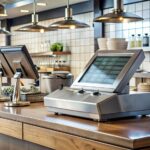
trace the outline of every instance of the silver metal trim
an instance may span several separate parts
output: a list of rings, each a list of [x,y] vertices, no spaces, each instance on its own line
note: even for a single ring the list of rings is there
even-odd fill
[[[142,50],[137,50],[133,51],[115,51],[111,52],[105,51],[98,51],[91,59],[88,63],[84,70],[83,71],[79,76],[74,82],[71,87],[71,88],[76,89],[94,90],[98,90],[102,92],[115,92],[117,88],[117,93],[118,92],[122,92],[118,89],[118,87],[122,86],[123,87],[127,86],[128,83],[127,83],[134,73],[139,66],[138,64],[142,62],[144,58],[144,54]],[[99,84],[81,83],[79,82],[82,77],[86,72],[91,65],[91,64],[95,59],[98,56],[132,56],[129,61],[125,66],[121,72],[116,79],[116,80],[113,85],[111,84],[108,85],[104,84]],[[138,62],[137,66],[133,66],[136,68],[133,68],[132,72],[130,72],[130,77],[128,73],[135,61]],[[142,58],[137,57],[140,56],[141,53],[143,53]]]

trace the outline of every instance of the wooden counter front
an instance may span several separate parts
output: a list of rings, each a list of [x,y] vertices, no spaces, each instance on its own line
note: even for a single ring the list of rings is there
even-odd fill
[[[0,133],[3,134],[8,135],[12,137],[19,138],[17,139],[22,139],[22,129],[23,131],[22,127],[22,123],[20,122],[9,120],[0,118]]]
[[[43,128],[30,125],[25,124],[24,127],[24,140],[37,144],[48,147],[53,149],[60,150],[88,150],[109,150],[128,150],[130,149],[115,146],[95,141],[93,141],[83,138],[71,135],[64,133],[51,130]]]
[[[59,150],[70,150],[69,147],[73,150],[115,150],[130,150],[128,149],[150,150],[150,117],[131,119],[126,120],[112,121],[104,123],[100,123],[89,120],[74,117],[64,116],[57,116],[53,114],[48,112],[42,103],[34,104],[28,107],[16,108],[6,108],[0,103],[0,117],[5,119],[12,120],[22,123],[23,127],[23,135],[22,140],[28,141],[34,143],[54,149]],[[0,121],[0,125],[1,123],[4,121]],[[11,122],[10,125],[11,128]],[[4,134],[6,133],[1,133]],[[10,134],[5,134],[8,135]]]

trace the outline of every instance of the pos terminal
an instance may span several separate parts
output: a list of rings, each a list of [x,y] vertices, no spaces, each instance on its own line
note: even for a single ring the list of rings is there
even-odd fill
[[[57,90],[44,98],[44,103],[48,110],[57,114],[62,114],[75,116],[87,118],[96,120],[101,121],[106,121],[110,119],[114,119],[119,118],[150,114],[150,93],[137,93],[133,94],[129,93],[129,82],[132,77],[141,64],[144,59],[144,52],[141,50],[136,50],[134,51],[99,51],[94,55],[78,78],[74,81],[73,85],[69,88],[65,88]]]
[[[12,100],[11,102],[7,102],[6,101],[5,106],[9,107],[13,107],[26,106],[30,104],[30,102],[25,101],[21,101],[20,98],[20,78],[26,78],[37,79],[38,77],[38,73],[27,50],[25,46],[24,45],[22,46],[14,46],[4,47],[0,47],[1,52],[6,61],[7,62],[10,69],[11,70],[12,70],[14,74],[15,84]]]

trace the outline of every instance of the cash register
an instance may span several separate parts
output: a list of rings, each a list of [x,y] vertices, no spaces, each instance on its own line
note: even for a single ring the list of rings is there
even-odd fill
[[[73,116],[86,118],[101,121],[106,121],[111,119],[115,119],[134,116],[150,114],[150,93],[129,93],[129,82],[130,80],[145,58],[143,50],[135,50],[133,51],[97,51],[95,55],[91,59],[88,63],[84,70],[74,82],[70,88],[62,87],[50,94],[44,98],[44,104],[50,112],[54,112],[55,114],[62,115],[69,115]]]

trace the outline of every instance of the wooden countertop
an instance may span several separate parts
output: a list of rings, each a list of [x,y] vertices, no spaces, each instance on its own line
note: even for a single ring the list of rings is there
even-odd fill
[[[89,120],[74,117],[64,116],[58,116],[48,112],[44,106],[43,107],[43,103],[39,103],[33,104],[32,105],[28,107],[16,108],[8,108],[4,107],[2,103],[0,103],[0,117],[3,118],[14,120],[41,127],[66,133],[78,136],[97,141],[115,145],[131,149],[141,148],[146,147],[150,147],[150,117],[131,119],[126,120],[112,121],[104,123],[100,123]]]

